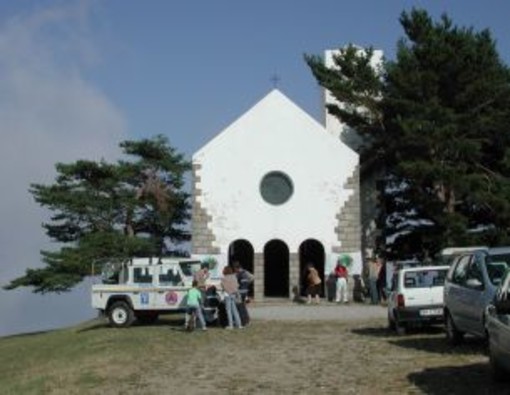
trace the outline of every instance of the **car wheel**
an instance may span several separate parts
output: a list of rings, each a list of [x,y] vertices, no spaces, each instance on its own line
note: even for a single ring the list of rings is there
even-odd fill
[[[388,312],[388,327],[390,330],[394,330],[396,329],[395,325],[395,321],[391,318],[390,314]]]
[[[124,301],[117,301],[112,304],[108,311],[108,316],[110,324],[115,327],[127,327],[131,325],[134,319],[134,315],[133,311],[129,305]]]
[[[448,342],[452,345],[457,345],[462,342],[464,334],[464,333],[458,330],[457,329],[450,314],[448,313],[447,312],[445,323],[446,335]]]
[[[406,327],[404,323],[398,321],[398,319],[396,319],[395,322],[395,328],[397,336],[401,336],[406,334]]]

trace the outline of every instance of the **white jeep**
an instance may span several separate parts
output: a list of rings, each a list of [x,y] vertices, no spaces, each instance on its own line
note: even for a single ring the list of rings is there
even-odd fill
[[[103,269],[102,276],[102,284],[96,284],[92,286],[92,306],[107,316],[111,325],[115,327],[128,327],[134,322],[135,318],[141,323],[151,323],[157,320],[159,314],[171,312],[183,312],[186,307],[186,293],[191,287],[194,273],[201,268],[202,261],[184,258],[135,258],[130,261],[119,263],[106,264]],[[210,322],[216,320],[218,295],[216,289],[220,280],[216,278],[210,278],[207,283],[208,288],[206,292],[205,311],[206,320]]]

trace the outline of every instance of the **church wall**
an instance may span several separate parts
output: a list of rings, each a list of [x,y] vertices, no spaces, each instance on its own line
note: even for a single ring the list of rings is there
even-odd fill
[[[240,236],[249,240],[257,251],[262,251],[264,244],[270,239],[285,234],[290,250],[296,251],[302,241],[308,238],[315,238],[327,245],[336,244],[337,236],[335,232],[336,222],[334,214],[343,206],[354,191],[343,186],[353,173],[358,161],[357,155],[327,134],[321,126],[307,116],[282,113],[277,109],[260,117],[255,116],[238,125],[234,124],[232,129],[221,135],[216,145],[195,155],[193,160],[198,178],[195,186],[202,192],[195,201],[212,216],[210,226],[217,232],[215,244],[221,248]],[[263,175],[274,170],[284,171],[294,182],[294,196],[282,206],[271,206],[260,197],[259,185]],[[309,211],[313,204],[313,216]]]
[[[357,220],[359,229],[359,196],[358,155],[335,137],[278,91],[273,91],[193,156],[194,188],[192,254],[218,254],[224,262],[230,243],[238,239],[244,239],[250,242],[254,249],[255,297],[263,295],[264,274],[263,257],[264,246],[272,239],[280,239],[288,246],[291,257],[298,257],[299,247],[304,240],[315,239],[321,243],[325,252],[325,272],[331,270],[339,254],[348,251],[355,259],[357,272],[361,270],[359,231],[355,229]],[[288,175],[292,181],[294,192],[290,199],[282,205],[272,205],[263,200],[260,191],[260,181],[270,171],[279,171]],[[299,280],[299,258],[291,259],[289,267],[289,295]]]

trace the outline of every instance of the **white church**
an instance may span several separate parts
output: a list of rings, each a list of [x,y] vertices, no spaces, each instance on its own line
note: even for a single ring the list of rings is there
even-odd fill
[[[278,90],[275,89],[193,155],[192,256],[217,259],[220,267],[238,261],[255,275],[254,296],[256,300],[273,297],[292,297],[292,288],[304,289],[304,268],[309,263],[313,263],[324,280],[335,264],[339,255],[347,252],[353,259],[351,274],[361,274],[361,237],[359,159],[358,154],[338,138],[339,122],[325,115],[326,126],[321,125]]]

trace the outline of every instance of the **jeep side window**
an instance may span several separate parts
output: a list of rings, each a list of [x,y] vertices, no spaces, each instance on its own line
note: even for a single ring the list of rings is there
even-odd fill
[[[142,268],[138,267],[133,269],[133,279],[134,283],[152,283],[152,274],[150,273],[149,272],[148,268]]]
[[[163,284],[168,284],[176,286],[177,285],[182,281],[181,277],[179,273],[175,273],[173,272],[175,271],[170,268],[166,270],[166,273],[163,273],[159,275],[159,282]]]
[[[452,278],[452,282],[453,282],[460,285],[464,285],[467,275],[467,271],[469,264],[470,259],[471,255],[467,255],[460,258],[458,263],[454,270]]]

